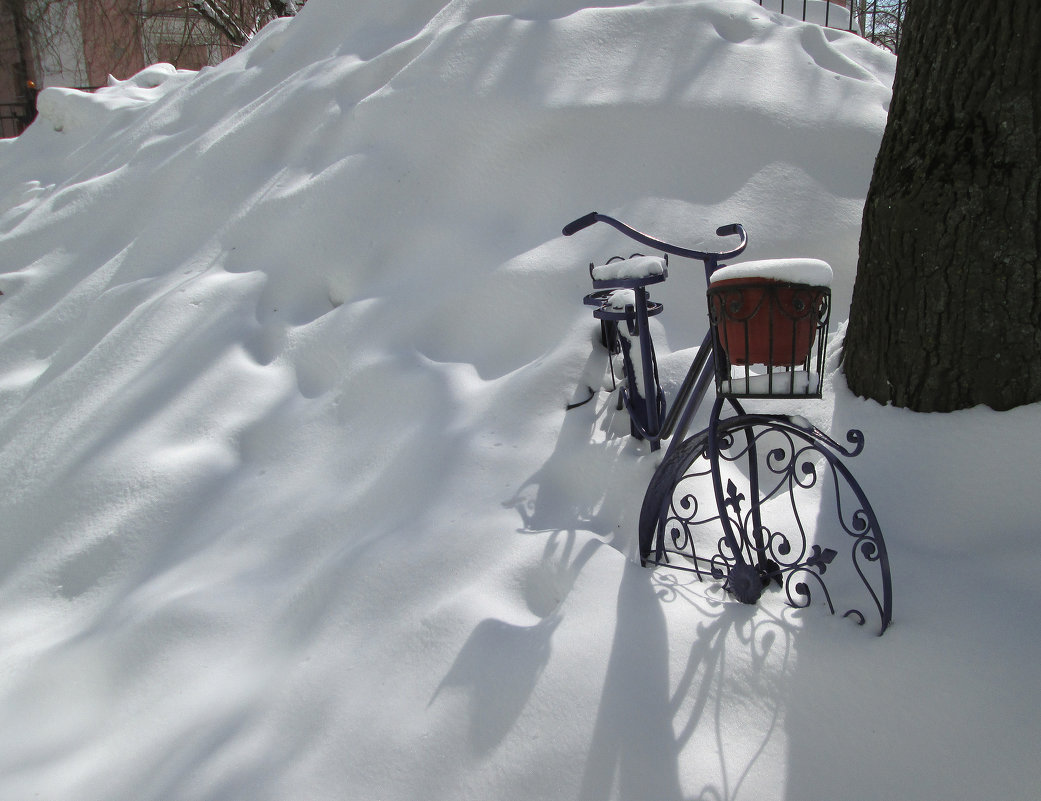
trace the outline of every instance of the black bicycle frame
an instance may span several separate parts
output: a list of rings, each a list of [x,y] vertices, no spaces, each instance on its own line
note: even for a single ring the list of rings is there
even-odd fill
[[[715,367],[712,345],[712,334],[709,330],[703,340],[672,405],[656,436],[657,440],[665,439],[677,433],[666,454],[684,437],[692,419],[699,408],[714,377]],[[675,245],[647,235],[612,217],[596,212],[592,212],[565,225],[562,230],[563,235],[570,236],[598,222],[607,224],[639,243],[672,255],[702,261],[705,267],[706,283],[710,282],[712,273],[722,266],[722,261],[738,256],[747,248],[747,236],[743,226],[738,223],[722,226],[716,229],[716,235],[721,237],[739,235],[739,244],[731,250],[717,252],[696,250]]]

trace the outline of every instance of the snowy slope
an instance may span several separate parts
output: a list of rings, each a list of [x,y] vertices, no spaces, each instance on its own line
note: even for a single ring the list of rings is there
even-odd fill
[[[1041,777],[1034,751],[1041,643],[1024,612],[1037,607],[1038,528],[1032,513],[1039,408],[924,417],[852,399],[838,373],[824,400],[798,408],[832,431],[863,427],[868,448],[853,467],[882,519],[895,571],[895,623],[882,639],[817,610],[751,609],[632,562],[635,517],[656,457],[630,439],[609,398],[564,413],[604,368],[584,295],[587,262],[631,247],[611,229],[560,237],[564,222],[597,208],[679,244],[713,246],[715,226],[742,221],[752,240],[746,257],[811,256],[833,265],[839,324],[852,291],[861,210],[890,95],[894,60],[859,38],[768,12],[748,0],[609,2],[590,8],[573,0],[311,0],[296,20],[275,22],[229,62],[194,74],[158,65],[91,95],[48,88],[32,129],[0,147],[0,705],[0,799],[396,799],[965,798],[1029,798]],[[654,331],[667,390],[675,389],[705,323],[699,265],[674,263]]]

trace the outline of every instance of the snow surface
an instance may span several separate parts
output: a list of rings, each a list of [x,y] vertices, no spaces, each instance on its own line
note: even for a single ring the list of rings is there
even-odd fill
[[[747,0],[609,0],[588,8],[578,0],[311,0],[296,20],[274,22],[233,59],[191,75],[160,66],[91,95],[45,90],[38,122],[0,150],[0,799],[65,800],[414,799],[1024,799],[1037,797],[1041,642],[1033,616],[1041,601],[1036,490],[1041,408],[921,416],[852,398],[832,358],[823,401],[779,402],[836,435],[860,426],[868,446],[851,465],[881,519],[894,569],[894,624],[882,638],[815,607],[798,613],[772,602],[748,608],[665,570],[643,570],[631,558],[641,494],[659,456],[627,437],[628,423],[607,394],[565,413],[565,406],[608,379],[588,306],[588,267],[632,244],[604,225],[564,239],[561,225],[595,208],[674,243],[705,247],[717,226],[741,221],[750,233],[749,258],[818,257],[835,267],[834,317],[841,332],[853,283],[861,211],[890,96],[894,59],[855,36],[778,15]],[[653,323],[662,379],[671,398],[706,324],[702,265],[675,260]]]

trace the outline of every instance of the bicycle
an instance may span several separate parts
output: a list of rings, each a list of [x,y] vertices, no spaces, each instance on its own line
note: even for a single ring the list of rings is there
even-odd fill
[[[645,493],[638,530],[641,563],[645,566],[666,566],[723,582],[722,587],[742,603],[755,604],[771,584],[783,588],[792,607],[808,607],[819,588],[833,614],[836,609],[824,574],[835,567],[838,551],[810,542],[796,498],[817,485],[819,456],[830,469],[840,530],[851,538],[851,567],[877,613],[882,634],[893,619],[889,559],[878,521],[866,496],[842,460],[857,456],[865,446],[862,432],[849,430],[846,448],[800,416],[747,413],[737,398],[821,398],[830,306],[830,288],[817,280],[831,267],[815,260],[773,260],[728,266],[724,263],[745,251],[749,239],[741,223],[716,228],[717,237],[738,236],[738,245],[728,250],[702,251],[675,245],[643,233],[608,215],[592,212],[565,225],[561,232],[569,237],[594,224],[604,222],[637,242],[665,253],[664,262],[640,255],[589,268],[595,291],[584,299],[601,323],[601,340],[610,353],[622,353],[625,384],[619,392],[619,406],[629,412],[631,433],[657,450],[663,440],[672,439]],[[706,274],[709,327],[668,412],[658,377],[648,320],[663,309],[650,300],[645,287],[667,280],[668,255],[702,261]],[[714,382],[717,394],[707,427],[688,438],[687,430]],[[763,523],[763,504],[788,496],[782,527],[770,528]],[[696,536],[718,521],[723,536],[703,547]],[[711,479],[713,504],[702,504],[696,496],[703,478]],[[844,613],[864,625],[868,616],[855,606]],[[725,404],[733,408],[734,416],[722,417]],[[765,464],[759,464],[762,445],[767,446]]]

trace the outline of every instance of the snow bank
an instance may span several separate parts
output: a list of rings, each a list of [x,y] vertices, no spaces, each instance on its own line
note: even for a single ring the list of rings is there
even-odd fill
[[[144,69],[129,79],[121,82],[110,76],[108,85],[90,93],[62,87],[47,87],[37,97],[37,107],[42,126],[49,123],[56,132],[74,132],[78,129],[84,129],[92,135],[97,135],[100,127],[107,124],[126,124],[127,118],[115,113],[122,109],[135,109],[152,104],[169,92],[195,77],[194,71],[179,70],[168,64],[156,64]]]
[[[881,641],[822,615],[732,605],[712,590],[639,568],[629,558],[642,490],[655,464],[607,397],[565,413],[584,388],[609,382],[587,306],[588,264],[633,248],[602,225],[565,240],[559,227],[594,207],[689,248],[712,242],[716,226],[741,221],[751,236],[747,258],[820,258],[835,267],[835,318],[844,318],[853,280],[861,208],[888,103],[894,61],[857,37],[783,17],[744,0],[612,2],[589,8],[576,0],[311,0],[297,19],[275,23],[227,63],[189,76],[159,66],[89,97],[46,91],[42,118],[17,140],[0,142],[0,635],[0,797],[178,799],[847,797],[1027,795],[1038,779],[1027,699],[1035,693],[1039,644],[1008,611],[1038,602],[1029,574],[1038,561],[1022,432],[1037,424],[1037,409],[930,421],[864,405],[835,388],[801,411],[822,426],[864,425],[869,445],[855,468],[883,519],[896,579],[896,623]],[[671,394],[706,325],[701,264],[673,260],[653,324],[662,376]]]

